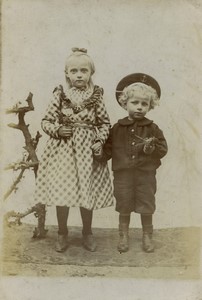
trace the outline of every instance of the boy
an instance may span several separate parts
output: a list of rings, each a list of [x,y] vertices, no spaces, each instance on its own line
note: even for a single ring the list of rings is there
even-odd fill
[[[126,252],[129,248],[128,234],[131,212],[140,213],[143,232],[142,246],[144,251],[149,253],[154,251],[154,245],[152,241],[152,235],[153,229],[152,220],[152,216],[155,210],[156,174],[156,170],[161,164],[160,159],[167,154],[167,144],[163,134],[157,125],[145,117],[148,111],[158,105],[161,92],[159,85],[155,79],[148,75],[140,73],[135,73],[124,77],[119,83],[116,90],[116,96],[118,103],[127,111],[128,116],[118,121],[113,127],[103,150],[103,158],[108,159],[112,158],[112,168],[114,175],[114,193],[116,200],[116,209],[119,213],[119,231],[120,239],[117,247],[119,252]]]

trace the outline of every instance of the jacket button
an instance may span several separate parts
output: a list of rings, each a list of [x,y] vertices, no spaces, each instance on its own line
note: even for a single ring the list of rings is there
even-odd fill
[[[134,129],[131,129],[131,132],[134,132]]]
[[[135,155],[132,155],[132,159],[135,159]]]
[[[135,142],[130,143],[133,145],[135,145]]]

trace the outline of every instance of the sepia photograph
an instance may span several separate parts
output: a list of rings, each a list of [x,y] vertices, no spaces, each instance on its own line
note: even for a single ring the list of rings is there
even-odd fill
[[[0,128],[1,160],[0,180],[1,184],[0,229],[0,300],[35,300],[48,299],[89,300],[93,299],[126,300],[202,300],[201,277],[201,239],[202,213],[201,188],[201,162],[202,32],[202,0],[196,0],[102,0],[1,0],[1,100],[0,105],[1,119]]]

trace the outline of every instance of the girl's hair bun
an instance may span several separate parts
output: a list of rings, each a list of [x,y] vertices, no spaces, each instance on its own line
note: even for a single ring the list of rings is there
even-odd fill
[[[78,52],[87,53],[87,49],[83,48],[74,47],[73,49],[72,47],[72,52]]]

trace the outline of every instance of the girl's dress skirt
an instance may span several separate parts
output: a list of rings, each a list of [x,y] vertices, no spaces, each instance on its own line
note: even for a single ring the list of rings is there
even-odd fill
[[[106,163],[97,162],[94,157],[91,148],[95,133],[92,128],[86,128],[78,127],[74,129],[73,136],[68,139],[58,139],[50,138],[47,143],[43,154],[40,161],[36,183],[35,199],[35,203],[41,202],[42,204],[75,207],[83,207],[90,210],[93,209],[97,209],[113,205],[113,195],[110,175],[108,167]]]

